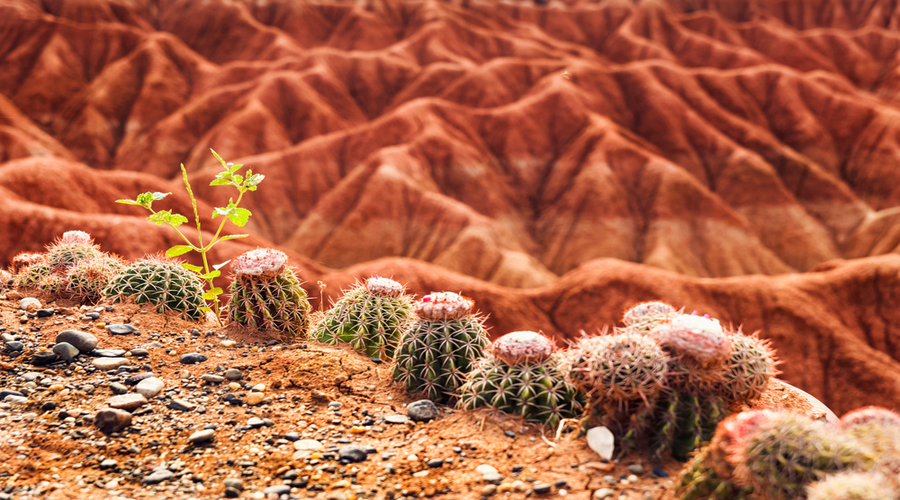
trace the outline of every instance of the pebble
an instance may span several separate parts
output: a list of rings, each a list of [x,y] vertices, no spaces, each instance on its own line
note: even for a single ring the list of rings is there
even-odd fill
[[[38,309],[36,312],[36,316],[39,318],[43,318],[52,316],[57,311],[54,309]]]
[[[19,300],[19,308],[23,310],[31,312],[38,309],[42,306],[41,301],[35,298],[27,297]]]
[[[36,366],[42,366],[50,364],[58,360],[58,355],[51,351],[41,351],[34,354],[30,363]]]
[[[143,477],[142,484],[154,485],[168,480],[174,477],[174,473],[164,468],[156,468],[150,475]]]
[[[348,445],[340,448],[338,452],[340,459],[349,461],[350,462],[361,462],[367,459],[367,453],[365,449],[357,445]]]
[[[225,378],[221,376],[212,374],[205,374],[200,377],[202,380],[212,384],[218,384],[224,382]]]
[[[131,325],[127,324],[110,324],[105,327],[111,335],[127,335],[132,333],[136,331],[136,328]]]
[[[242,491],[245,489],[243,481],[239,478],[227,478],[223,480],[223,484],[226,488],[230,488],[234,489],[238,491]]]
[[[111,434],[122,430],[131,424],[132,417],[131,413],[123,410],[111,408],[106,408],[101,410],[95,415],[94,424],[100,431],[106,434]]]
[[[122,384],[117,382],[113,382],[109,386],[112,392],[117,395],[126,394],[129,388]]]
[[[3,400],[4,402],[12,404],[21,406],[26,405],[28,401],[27,397],[21,396],[11,395],[7,395]]]
[[[80,352],[76,347],[71,344],[67,342],[60,342],[55,345],[52,350],[59,358],[66,361],[70,361],[76,357],[77,357]]]
[[[498,489],[496,485],[490,484],[485,486],[484,486],[481,491],[482,496],[490,496],[496,493],[497,489]]]
[[[550,493],[551,489],[552,489],[552,485],[548,483],[535,483],[532,489],[535,494],[545,494]]]
[[[147,398],[141,394],[133,393],[129,393],[111,397],[107,402],[108,406],[115,409],[119,409],[129,411],[133,411],[148,403]]]
[[[242,372],[237,369],[232,368],[225,371],[224,375],[226,380],[233,381],[242,380]]]
[[[504,431],[504,433],[505,436],[511,438],[515,438],[515,436],[516,436],[514,432],[509,430]]]
[[[499,484],[504,480],[504,476],[498,473],[487,473],[483,475],[482,480],[487,483]]]
[[[140,381],[135,388],[136,392],[142,395],[148,399],[150,399],[158,395],[165,388],[165,383],[157,377],[149,377]]]
[[[196,432],[191,435],[188,439],[190,443],[195,444],[200,444],[208,442],[213,440],[215,436],[215,431],[211,429],[205,429]]]
[[[412,474],[413,477],[415,477],[419,478],[428,476],[429,472],[428,470],[421,470],[423,471],[419,471]]]
[[[643,467],[639,464],[633,464],[628,467],[628,469],[632,474],[639,475],[643,474],[645,471]]]
[[[96,357],[105,357],[110,358],[117,357],[121,357],[125,355],[127,351],[119,349],[95,349],[87,354],[91,356]]]
[[[320,442],[316,440],[312,439],[302,439],[294,442],[293,446],[295,450],[302,451],[318,451],[324,449],[324,445]]]
[[[25,395],[20,392],[11,390],[0,390],[0,401],[4,401],[6,397],[12,395],[12,396],[25,397],[23,396]]]
[[[404,424],[409,421],[409,417],[402,415],[388,415],[384,417],[385,422],[392,424]]]
[[[109,358],[103,357],[95,358],[92,362],[93,366],[100,370],[106,371],[114,369],[124,365],[129,365],[130,361],[126,358],[117,357]]]
[[[265,422],[261,419],[257,417],[252,417],[247,421],[247,425],[252,428],[258,428],[263,426]]]
[[[665,470],[658,466],[654,466],[652,472],[657,476],[661,478],[666,478],[670,476]]]
[[[593,496],[596,499],[604,499],[612,496],[615,494],[615,490],[608,488],[603,488],[596,490]]]
[[[24,344],[23,342],[11,340],[6,342],[6,345],[9,350],[9,351],[14,352],[22,351],[24,348]]]
[[[124,381],[125,385],[136,385],[143,380],[154,376],[153,372],[143,372],[132,376],[128,378]]]
[[[180,411],[188,412],[193,410],[198,406],[195,404],[182,399],[173,399],[167,406],[167,408],[175,410]]]
[[[440,415],[439,409],[437,407],[432,401],[425,399],[427,400],[421,400],[411,403],[407,406],[407,415],[413,422],[426,422],[433,419],[437,419]]]
[[[134,357],[137,357],[141,358],[149,356],[149,353],[146,349],[142,348],[135,348],[128,352]]]
[[[187,353],[181,356],[180,361],[183,364],[195,364],[207,361],[207,356],[199,353]]]
[[[237,342],[233,340],[225,340],[220,342],[220,345],[224,347],[231,347],[237,344]]]
[[[56,343],[61,344],[64,342],[73,346],[80,352],[92,352],[97,346],[97,337],[87,332],[83,332],[80,330],[62,330],[56,337]]]
[[[289,494],[291,489],[289,485],[282,484],[280,485],[270,486],[264,489],[263,493],[267,495],[274,494],[279,496],[285,494]]]
[[[264,393],[258,392],[252,392],[248,393],[245,400],[248,405],[253,406],[258,404],[262,402],[265,397]]]
[[[428,467],[433,468],[442,467],[445,461],[441,458],[436,458],[427,461],[426,464]]]
[[[499,471],[494,467],[490,465],[486,464],[483,464],[476,466],[475,471],[483,475],[491,473],[496,475]]]

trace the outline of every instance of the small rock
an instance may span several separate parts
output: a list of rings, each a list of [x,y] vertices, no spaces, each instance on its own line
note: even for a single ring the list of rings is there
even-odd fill
[[[409,417],[402,415],[388,415],[384,417],[385,422],[393,424],[404,424],[409,421]]]
[[[426,422],[430,420],[438,418],[440,414],[439,410],[433,402],[429,400],[420,400],[407,405],[407,415],[413,422]]]
[[[431,468],[443,467],[444,461],[442,458],[434,458],[436,459],[431,459],[426,462],[426,465]]]
[[[143,372],[138,374],[137,374],[130,377],[125,380],[123,384],[131,386],[137,385],[141,381],[145,379],[153,377],[155,375],[151,372]]]
[[[231,488],[236,490],[240,492],[244,490],[244,485],[243,481],[239,478],[227,478],[223,480],[223,485],[227,488]]]
[[[138,383],[135,389],[137,393],[141,394],[149,400],[159,394],[165,388],[165,383],[161,380],[155,377],[150,377],[142,380]]]
[[[608,488],[603,488],[596,490],[593,496],[594,499],[604,499],[612,496],[615,494],[615,490]]]
[[[158,468],[153,471],[150,475],[143,477],[142,484],[154,485],[168,480],[174,477],[174,473],[166,469]]]
[[[146,349],[142,348],[136,348],[129,351],[131,355],[131,356],[139,358],[141,358],[149,356],[149,353]]]
[[[551,489],[552,489],[552,485],[548,483],[535,483],[532,489],[535,494],[545,494],[550,493]]]
[[[504,431],[504,433],[505,436],[511,438],[515,438],[515,436],[516,436],[514,432],[509,430]]]
[[[428,476],[429,472],[428,470],[421,470],[423,471],[419,471],[412,474],[413,477],[415,477],[419,478]]]
[[[490,465],[486,464],[481,464],[475,468],[475,471],[483,475],[491,473],[496,475],[499,471],[494,467]]]
[[[131,325],[127,324],[110,324],[105,327],[111,335],[126,335],[131,334],[136,331],[136,328]]]
[[[173,399],[167,406],[167,408],[179,411],[188,412],[193,410],[198,406],[195,404],[182,399]]]
[[[180,361],[183,364],[195,364],[203,362],[207,360],[207,356],[199,353],[188,353],[181,356]]]
[[[252,428],[258,428],[263,426],[265,422],[261,419],[257,417],[252,417],[247,421],[247,425]]]
[[[481,491],[482,496],[490,496],[496,493],[497,489],[497,486],[493,484],[489,484],[485,486],[484,486]]]
[[[113,459],[105,459],[107,460],[103,460],[99,465],[100,470],[114,469],[118,465],[118,461]]]
[[[276,485],[270,486],[264,489],[263,493],[267,495],[274,494],[279,496],[285,494],[289,494],[291,489],[291,485],[280,484],[282,485]]]
[[[142,394],[132,393],[111,397],[107,402],[108,406],[115,409],[119,409],[129,411],[133,411],[148,403],[148,401]]]
[[[504,480],[504,476],[498,473],[487,473],[482,476],[482,480],[487,483],[499,484]]]
[[[106,357],[108,358],[121,357],[125,355],[127,351],[120,349],[94,349],[87,354],[94,357]]]
[[[118,357],[108,358],[102,357],[100,358],[95,358],[92,362],[93,366],[100,370],[105,371],[111,370],[120,367],[118,366],[129,365],[130,361],[126,358],[122,358]]]
[[[3,402],[15,405],[22,406],[27,405],[28,401],[27,397],[12,395],[12,394],[4,397]]]
[[[58,360],[58,355],[51,351],[41,351],[34,354],[31,360],[31,364],[37,366],[42,366],[50,364]]]
[[[245,400],[248,405],[252,406],[256,405],[260,403],[264,400],[265,396],[263,393],[257,392],[248,393]]]
[[[66,361],[70,361],[76,357],[77,357],[80,352],[76,347],[71,344],[67,342],[62,342],[56,344],[53,348],[53,352],[61,359]]]
[[[610,430],[602,426],[589,429],[586,436],[589,447],[597,453],[602,459],[611,460],[614,450],[614,437]]]
[[[210,429],[203,429],[205,430],[198,431],[192,434],[188,439],[190,443],[195,444],[200,444],[208,442],[213,440],[215,436],[215,431]]]
[[[224,382],[225,378],[221,376],[212,374],[205,374],[200,377],[200,379],[212,384],[218,384]]]
[[[294,449],[300,451],[319,451],[324,449],[324,445],[320,442],[316,440],[312,439],[302,439],[294,442]]]
[[[36,316],[39,318],[43,318],[52,316],[56,312],[55,309],[38,309],[36,312]]]
[[[362,462],[367,458],[367,454],[364,448],[357,445],[342,446],[338,451],[339,456],[342,460],[346,460],[350,462]]]
[[[654,466],[652,470],[654,474],[660,478],[666,478],[670,476],[665,470],[658,466]]]
[[[24,343],[20,341],[11,340],[6,342],[6,345],[10,352],[18,352],[24,350]]]
[[[233,381],[242,380],[242,373],[239,369],[232,368],[225,371],[224,375],[226,380]]]
[[[32,312],[42,307],[41,301],[35,298],[27,297],[20,300],[19,304],[19,308],[28,312]]]
[[[645,471],[641,464],[633,464],[628,467],[628,469],[632,474],[639,475],[643,474]]]
[[[113,393],[117,395],[125,394],[128,392],[128,388],[124,385],[120,383],[116,382],[114,382],[110,384],[110,388]]]
[[[105,434],[110,434],[121,431],[131,424],[132,416],[129,412],[123,410],[110,408],[106,408],[101,410],[95,415],[94,424],[99,430]]]

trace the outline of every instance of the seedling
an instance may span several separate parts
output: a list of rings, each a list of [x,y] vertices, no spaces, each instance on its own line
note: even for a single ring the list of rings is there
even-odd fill
[[[206,254],[220,241],[247,237],[249,234],[220,235],[227,219],[238,227],[244,227],[252,214],[248,209],[239,207],[243,195],[249,191],[256,191],[258,184],[264,179],[264,175],[254,173],[249,168],[244,176],[237,173],[243,166],[224,161],[214,150],[210,149],[212,153],[224,168],[209,185],[214,186],[233,186],[240,192],[236,202],[232,197],[225,208],[218,207],[213,210],[212,219],[224,216],[212,238],[208,243],[204,244],[196,200],[191,187],[185,167],[181,164],[184,185],[191,200],[197,229],[197,244],[193,243],[178,227],[189,221],[187,217],[169,210],[153,210],[152,203],[163,199],[172,193],[146,192],[139,195],[135,200],[121,199],[115,202],[144,207],[152,213],[146,219],[160,226],[166,224],[173,228],[186,243],[185,245],[175,245],[166,251],[166,257],[175,257],[193,251],[200,253],[204,267],[183,263],[183,267],[196,273],[207,282],[208,289],[203,295],[203,299],[213,302],[214,307],[200,307],[205,312],[214,312],[217,322],[221,327],[221,312],[218,296],[223,293],[223,288],[214,286],[214,279],[220,276],[222,267],[228,264],[230,260],[213,266],[211,271]]]

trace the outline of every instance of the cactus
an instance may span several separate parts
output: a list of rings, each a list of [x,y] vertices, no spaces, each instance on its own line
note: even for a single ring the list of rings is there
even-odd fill
[[[717,391],[729,402],[738,402],[749,404],[759,399],[766,388],[771,378],[778,373],[776,369],[777,362],[772,349],[767,341],[758,338],[758,334],[746,335],[739,330],[728,335],[731,346],[731,354],[725,362],[724,379],[718,386]]]
[[[729,461],[735,465],[735,476],[740,484],[751,486],[765,500],[784,500],[804,498],[807,485],[824,478],[826,474],[849,470],[866,470],[874,466],[874,458],[871,453],[855,444],[853,440],[820,422],[803,416],[789,413],[781,413],[759,421],[735,441],[734,452]]]
[[[267,248],[259,248],[245,252],[234,259],[231,265],[234,272],[234,278],[230,288],[231,297],[228,304],[228,317],[231,322],[264,331],[279,333],[288,333],[293,336],[304,335],[311,309],[306,292],[292,270],[287,265],[287,255],[278,250]]]
[[[13,274],[19,274],[26,270],[30,266],[34,264],[47,264],[47,259],[42,253],[22,252],[12,258],[10,270]]]
[[[93,258],[100,257],[102,253],[97,245],[94,244],[90,236],[86,233],[82,231],[67,231],[63,236],[47,247],[46,257],[52,272],[57,273],[63,273],[72,265],[78,261]]]
[[[202,317],[205,303],[202,297],[203,291],[203,281],[195,274],[182,267],[178,261],[160,257],[150,257],[132,263],[112,279],[109,286],[104,290],[104,295],[120,301],[123,297],[132,297],[137,304],[150,303],[157,306],[158,312],[175,311],[191,319],[198,319]]]
[[[808,500],[900,500],[900,490],[887,479],[881,472],[870,472],[846,471],[828,476],[824,479],[810,485],[806,492]]]
[[[658,325],[652,329],[648,335],[656,340],[670,354],[669,375],[670,384],[680,390],[695,393],[706,392],[724,380],[725,363],[731,354],[731,343],[717,320],[699,316],[682,314]]]
[[[576,417],[583,408],[583,394],[565,380],[559,367],[560,357],[554,353],[556,347],[552,340],[536,332],[523,331],[506,334],[492,344],[491,352],[479,361],[468,375],[467,380],[460,390],[460,407],[467,409],[488,406],[554,427],[563,419]]]
[[[472,314],[473,300],[451,292],[440,292],[427,295],[416,303],[416,311],[420,319],[401,335],[395,355],[393,378],[404,384],[410,392],[424,392],[426,397],[436,402],[451,402],[457,398],[459,388],[464,384],[466,375],[472,368],[476,360],[483,357],[489,342],[481,317]]]
[[[874,455],[877,466],[893,477],[899,477],[900,473],[900,415],[884,408],[871,406],[851,411],[841,418],[841,424],[845,433],[851,437],[860,446],[866,449]]]
[[[51,273],[50,265],[45,262],[36,261],[36,262],[21,270],[16,278],[16,286],[24,288],[42,288],[41,284]]]
[[[396,281],[375,276],[347,291],[326,313],[324,319],[312,328],[311,339],[334,345],[339,342],[349,342],[357,351],[384,359],[392,359],[402,332],[409,328],[413,320],[413,308],[411,299],[404,292],[404,287]]]
[[[62,286],[62,294],[80,302],[95,303],[102,299],[104,291],[115,276],[124,270],[126,264],[120,257],[109,255],[103,255],[99,257],[79,261],[70,267]]]
[[[720,476],[710,462],[715,462],[714,451],[712,447],[707,446],[697,453],[693,457],[684,467],[678,477],[678,481],[675,488],[675,495],[678,500],[754,500],[758,497],[753,495],[753,488],[749,486],[740,486],[734,483],[730,476]]]
[[[664,302],[658,301],[641,302],[633,306],[626,311],[623,316],[622,321],[625,326],[625,330],[629,333],[636,333],[647,334],[657,325],[671,319],[679,314],[672,306]]]

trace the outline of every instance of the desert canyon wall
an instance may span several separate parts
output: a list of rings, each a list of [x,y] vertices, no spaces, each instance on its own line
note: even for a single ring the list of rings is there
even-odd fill
[[[900,409],[900,4],[886,0],[552,0],[544,5],[522,0],[387,1],[163,0],[10,0],[0,4],[0,265],[22,250],[38,250],[67,229],[88,230],[105,249],[133,259],[175,245],[177,235],[147,223],[139,209],[113,203],[146,190],[172,192],[165,207],[189,213],[178,164],[184,163],[200,196],[203,220],[232,193],[208,185],[218,167],[208,148],[267,176],[259,191],[246,197],[252,237],[218,246],[214,258],[223,260],[256,245],[274,245],[288,251],[314,297],[321,279],[330,297],[359,277],[380,272],[408,282],[413,293],[448,289],[474,296],[496,334],[527,327],[568,339],[616,323],[625,306],[656,297],[772,337],[784,361],[783,376],[841,412],[868,403]]]

